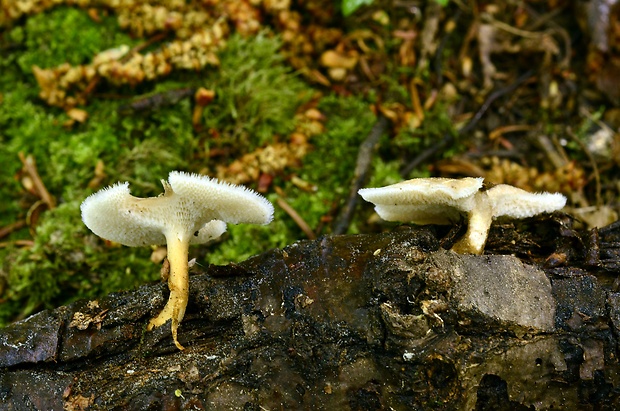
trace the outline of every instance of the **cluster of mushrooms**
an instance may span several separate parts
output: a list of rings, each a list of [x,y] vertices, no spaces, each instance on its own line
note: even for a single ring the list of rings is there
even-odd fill
[[[205,243],[221,236],[226,230],[226,223],[268,224],[273,218],[274,206],[263,196],[243,186],[229,184],[204,176],[174,171],[169,174],[168,181],[162,180],[164,193],[157,197],[141,198],[132,196],[127,183],[118,183],[91,195],[81,204],[82,218],[87,227],[102,238],[128,246],[167,245],[170,270],[168,281],[170,292],[169,300],[159,315],[149,321],[148,330],[164,325],[170,320],[173,340],[180,350],[184,349],[177,339],[178,327],[184,316],[189,297],[188,253],[189,245]],[[493,219],[501,216],[524,218],[561,209],[566,204],[566,198],[560,194],[544,193],[535,194],[507,185],[498,185],[483,191],[483,178],[450,179],[446,178],[419,178],[384,187],[360,189],[359,193],[364,199],[375,204],[375,210],[382,219],[389,221],[412,222],[416,224],[452,224],[464,216],[468,218],[468,232],[454,245],[453,250],[459,253],[481,254]]]

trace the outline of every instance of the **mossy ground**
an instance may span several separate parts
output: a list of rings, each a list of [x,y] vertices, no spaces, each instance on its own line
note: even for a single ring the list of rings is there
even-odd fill
[[[160,181],[172,170],[197,171],[216,168],[208,154],[212,148],[226,148],[229,156],[218,160],[225,163],[294,131],[296,111],[312,96],[312,88],[292,71],[278,51],[281,43],[268,29],[252,37],[232,36],[220,55],[220,69],[206,69],[199,72],[176,72],[162,80],[133,87],[117,87],[105,92],[97,90],[87,107],[88,119],[83,123],[71,123],[63,110],[45,105],[38,97],[38,86],[32,74],[33,64],[46,69],[67,62],[74,65],[86,63],[98,52],[124,44],[134,46],[140,40],[131,38],[119,28],[114,16],[104,16],[100,22],[93,21],[84,10],[68,7],[60,7],[24,19],[9,29],[0,32],[1,51],[0,68],[0,161],[3,165],[0,177],[0,228],[24,219],[36,198],[26,191],[19,178],[21,166],[18,153],[33,156],[45,186],[58,203],[57,208],[43,212],[37,224],[15,231],[2,240],[0,276],[1,284],[0,326],[44,308],[49,308],[81,298],[96,298],[113,291],[133,288],[145,282],[159,280],[159,266],[150,262],[150,248],[129,248],[112,245],[94,236],[81,222],[79,203],[96,189],[121,181],[129,181],[133,195],[154,196],[161,192]],[[275,177],[274,184],[282,188],[287,200],[313,228],[342,203],[346,196],[359,144],[372,127],[375,117],[370,108],[372,96],[342,97],[329,93],[320,98],[318,106],[327,116],[325,131],[310,140],[312,149],[294,173],[317,188],[317,192],[306,192],[292,184],[287,171]],[[267,227],[231,226],[223,242],[193,249],[199,264],[236,262],[275,247],[282,247],[304,237],[302,232],[285,212],[276,206],[275,221]],[[192,98],[171,98],[146,109],[132,109],[132,101],[178,89],[201,87],[215,89],[218,97],[203,113],[203,130],[218,130],[219,139],[211,139],[192,127]],[[377,159],[373,185],[398,180],[397,165]],[[94,188],[88,188],[99,162],[103,162],[105,174]],[[33,241],[25,246],[15,242],[20,239]],[[268,192],[267,197],[274,201],[277,195]],[[321,233],[330,232],[328,223]],[[349,230],[358,230],[355,221]]]

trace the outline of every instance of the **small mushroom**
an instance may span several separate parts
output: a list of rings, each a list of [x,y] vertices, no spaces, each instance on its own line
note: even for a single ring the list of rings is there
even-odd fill
[[[566,198],[558,193],[531,193],[512,186],[501,184],[481,192],[483,178],[448,179],[444,178],[421,178],[404,181],[387,187],[362,189],[358,192],[365,200],[375,204],[375,209],[381,218],[388,221],[412,222],[416,224],[452,224],[464,216],[468,217],[468,229],[466,234],[453,246],[453,250],[460,253],[482,254],[492,221],[499,217],[524,218],[561,209],[566,204]]]
[[[445,225],[457,222],[463,213],[468,213],[474,207],[474,197],[483,185],[483,178],[466,178],[460,179],[438,178],[418,178],[379,188],[365,188],[359,190],[359,194],[366,200],[375,204],[375,210],[383,220],[391,221],[412,222],[419,225],[434,224]]]
[[[199,244],[215,239],[226,231],[226,223],[244,223],[267,224],[273,219],[273,205],[259,194],[242,186],[231,185],[205,176],[174,171],[169,174],[168,182],[161,180],[165,192],[157,197],[140,198],[130,195],[128,183],[117,183],[90,196],[81,204],[82,218],[87,227],[100,237],[129,246],[141,246],[167,244],[170,273],[168,280],[170,296],[166,305],[158,316],[150,320],[148,330],[158,327],[171,320],[172,335],[176,346],[182,350],[177,338],[178,325],[183,318],[188,301],[189,288],[188,265],[188,249],[190,243]]]

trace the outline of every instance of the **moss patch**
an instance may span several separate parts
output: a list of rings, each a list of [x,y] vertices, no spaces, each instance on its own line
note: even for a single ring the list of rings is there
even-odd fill
[[[0,175],[0,228],[26,219],[29,209],[38,199],[25,191],[18,177],[21,168],[18,153],[34,156],[43,184],[60,205],[56,209],[43,213],[32,234],[26,227],[6,237],[0,251],[0,326],[39,310],[67,303],[78,298],[91,298],[159,279],[159,267],[150,261],[148,248],[113,247],[92,235],[81,221],[79,207],[82,200],[95,190],[118,181],[128,181],[135,196],[151,196],[161,194],[160,180],[172,170],[198,171],[211,167],[209,149],[215,147],[232,147],[231,158],[286,136],[295,128],[295,111],[305,100],[307,86],[286,64],[278,52],[281,42],[267,31],[255,37],[231,36],[227,49],[221,53],[221,70],[211,69],[200,72],[176,72],[165,79],[133,89],[128,86],[116,87],[103,83],[94,91],[85,110],[89,114],[86,123],[74,123],[62,110],[44,105],[38,98],[38,87],[31,73],[31,66],[52,67],[67,62],[74,65],[89,62],[97,52],[125,44],[132,46],[143,40],[132,40],[118,28],[115,17],[102,15],[101,23],[94,22],[84,10],[60,7],[26,19],[0,39],[0,44],[12,52],[0,59],[0,130],[0,160],[3,165]],[[283,246],[293,238],[290,231],[279,232],[283,222],[270,227],[233,226],[224,244],[215,247],[212,260],[223,264],[241,260],[272,247]],[[150,104],[152,96],[175,95],[177,89],[215,88],[218,98],[204,111],[203,135],[192,126],[193,93],[176,98],[160,98],[161,104]],[[92,188],[88,185],[95,176],[95,167],[101,160],[105,171]],[[145,109],[131,109],[130,103],[136,100],[146,101]],[[31,246],[14,246],[17,239],[32,240]],[[214,129],[221,139],[211,139]]]
[[[11,31],[10,38],[26,47],[26,51],[20,54],[18,58],[19,65],[25,73],[31,73],[32,64],[44,68],[54,67],[64,63],[76,65],[89,63],[95,53],[124,44],[130,46],[137,43],[125,33],[119,30],[117,20],[114,16],[108,16],[99,12],[100,20],[99,24],[92,20],[84,10],[68,7],[58,7],[47,12],[35,15],[27,19],[24,27],[18,26]]]
[[[216,101],[204,110],[204,119],[206,127],[216,132],[218,137],[210,144],[219,147],[226,146],[231,148],[233,154],[251,151],[258,147],[270,142],[276,137],[286,137],[295,127],[294,117],[297,107],[310,96],[309,88],[287,67],[279,50],[282,44],[278,38],[271,36],[265,31],[252,38],[245,38],[239,35],[233,35],[228,41],[226,49],[220,54],[221,68],[218,72],[211,73],[203,80],[206,87],[214,89],[217,94]]]

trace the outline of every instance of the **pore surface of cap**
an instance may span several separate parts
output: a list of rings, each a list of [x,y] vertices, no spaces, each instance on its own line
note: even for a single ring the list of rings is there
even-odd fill
[[[157,244],[165,244],[167,236],[175,236],[182,241],[187,240],[193,243],[206,242],[219,236],[226,230],[225,222],[237,223],[241,222],[267,224],[272,220],[273,208],[270,202],[258,194],[242,186],[235,186],[202,176],[176,172],[171,172],[169,182],[162,181],[165,192],[158,197],[142,198],[135,197],[130,194],[128,183],[119,183],[89,196],[81,205],[83,221],[93,232],[103,238],[129,246],[141,246]]]
[[[473,198],[483,185],[483,178],[466,178],[460,179],[438,178],[419,178],[405,181],[385,187],[360,189],[359,193],[365,200],[375,204],[375,209],[381,218],[391,221],[413,222],[419,224],[448,224],[459,219],[462,212],[470,212],[474,204]]]

